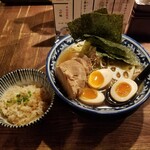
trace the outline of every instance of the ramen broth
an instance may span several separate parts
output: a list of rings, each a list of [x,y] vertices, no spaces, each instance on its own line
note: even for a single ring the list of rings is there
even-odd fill
[[[57,66],[62,63],[68,60],[69,60],[74,57],[79,55],[79,54],[75,49],[70,46],[64,50],[60,55],[57,61],[57,65],[56,63]]]

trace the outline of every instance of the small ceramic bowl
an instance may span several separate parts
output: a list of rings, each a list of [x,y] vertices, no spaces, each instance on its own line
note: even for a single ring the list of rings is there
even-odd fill
[[[35,102],[35,103],[31,103],[31,98],[30,100],[24,104],[23,103],[29,99],[27,97],[28,95],[29,98],[31,93],[32,94],[35,92],[30,93],[26,96],[20,96],[20,93],[15,97],[11,98],[8,98],[5,102],[7,105],[0,104],[0,110],[1,110],[0,115],[0,124],[7,127],[12,127],[16,128],[21,127],[28,126],[37,122],[41,120],[50,110],[53,104],[54,98],[54,92],[50,85],[48,80],[45,74],[42,72],[35,69],[20,69],[13,71],[5,75],[0,78],[0,103],[4,100],[4,93],[8,92],[8,88],[9,89],[15,86],[19,87],[19,90],[23,87],[32,86],[34,85],[38,90],[42,88],[45,90],[43,91],[38,92],[38,94],[43,96],[40,96],[42,100],[39,100],[39,97],[34,97],[34,101],[38,99],[38,101],[43,101],[42,97],[47,96],[44,100],[46,100],[45,105],[41,105],[44,104],[40,102],[35,108],[35,106],[36,101]],[[27,113],[29,113],[31,115],[34,113],[32,108],[34,107],[35,112],[37,108],[42,106],[43,111],[40,115],[32,120],[32,119],[28,122],[24,124],[16,124],[9,121],[8,120],[8,116],[10,117],[11,114],[5,115],[4,114],[2,111],[2,105],[6,107],[3,111],[9,110],[11,106],[20,110],[27,111],[31,111],[29,110],[22,110],[28,108],[32,109],[32,111]],[[13,93],[20,92],[18,91],[18,88],[15,88],[13,92]],[[14,103],[21,106],[13,106],[13,104],[12,100],[13,100],[16,102]],[[14,112],[14,111],[10,113],[21,113],[19,112]],[[28,105],[28,107],[24,107],[25,104],[25,106]],[[44,93],[46,95],[41,95]],[[29,103],[28,102],[30,102],[30,106],[29,107]],[[43,108],[45,106],[46,106],[44,109]],[[9,108],[7,108],[8,105]],[[22,106],[23,104],[23,108]]]
[[[112,115],[121,114],[127,112],[129,112],[137,108],[141,105],[149,98],[150,94],[150,87],[149,89],[150,81],[150,75],[148,75],[146,79],[144,81],[144,85],[142,89],[138,94],[134,100],[125,105],[121,106],[112,107],[108,106],[91,107],[80,103],[76,100],[71,100],[66,97],[66,95],[60,85],[56,78],[55,73],[55,66],[58,58],[62,51],[63,51],[69,46],[74,43],[74,39],[69,35],[57,41],[50,51],[47,57],[46,67],[47,71],[47,75],[50,82],[53,88],[56,93],[61,99],[72,107],[81,111],[88,112],[92,114],[103,115]],[[144,68],[145,67],[150,63],[150,57],[147,51],[137,42],[131,38],[125,35],[122,35],[122,44],[130,48],[136,55],[139,59]]]

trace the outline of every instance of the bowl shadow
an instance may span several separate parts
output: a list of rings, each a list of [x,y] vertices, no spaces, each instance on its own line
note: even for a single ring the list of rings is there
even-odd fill
[[[119,116],[112,116],[106,117],[94,116],[87,113],[80,112],[77,110],[72,109],[72,108],[57,97],[55,102],[55,107],[53,107],[53,111],[50,115],[46,120],[43,126],[43,140],[48,146],[54,150],[57,149],[80,150],[103,149],[112,149],[116,150],[124,148],[126,150],[131,148],[134,144],[138,138],[140,134],[143,122],[143,111],[142,107],[127,114]]]
[[[0,144],[0,149],[8,149],[6,150],[12,149],[23,150],[28,149],[33,150],[37,149],[37,148],[40,144],[42,139],[41,138],[43,137],[39,136],[41,131],[40,129],[41,127],[41,123],[36,124],[38,125],[31,125],[30,127],[26,127],[15,129],[17,128],[12,128],[0,127],[1,131],[1,136],[0,140],[1,146]]]
[[[48,117],[46,117],[43,123],[42,130],[42,136],[43,140],[50,148],[54,150],[57,149],[61,149],[66,146],[64,146],[67,140],[71,135],[73,128],[73,121],[75,116],[74,113],[72,113],[71,109],[56,96],[55,95],[56,99],[55,97],[54,107],[52,107],[51,112],[50,112]]]
[[[81,146],[80,149],[94,149],[96,148],[101,149],[99,148],[106,149],[114,149],[112,150],[122,149],[123,146],[125,150],[126,149],[130,149],[132,146],[136,141],[140,134],[143,122],[143,116],[142,111],[138,112],[138,120],[136,116],[137,116],[136,112],[129,115],[123,116],[123,118],[119,117],[120,118],[114,117],[112,115],[112,118],[108,117],[107,119],[105,118],[95,118],[91,120],[90,118],[80,118],[79,122],[82,123],[83,128],[81,129],[79,134],[76,140],[75,145],[79,145]],[[134,125],[137,123],[137,126]]]

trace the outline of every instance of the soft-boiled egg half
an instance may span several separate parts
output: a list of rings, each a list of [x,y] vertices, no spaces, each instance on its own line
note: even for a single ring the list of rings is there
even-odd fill
[[[119,102],[123,102],[127,101],[134,96],[138,89],[138,87],[136,83],[135,81],[134,83],[134,81],[130,79],[123,78],[114,83],[112,87],[111,88],[110,93],[113,99]]]
[[[88,78],[88,83],[90,87],[97,89],[101,89],[108,85],[111,81],[112,79],[113,74],[112,73],[109,69],[98,69],[100,70],[96,70],[91,73]]]
[[[98,105],[102,104],[105,98],[104,94],[101,92],[91,88],[83,88],[82,91],[81,95],[79,96],[79,100],[85,104],[90,105]]]

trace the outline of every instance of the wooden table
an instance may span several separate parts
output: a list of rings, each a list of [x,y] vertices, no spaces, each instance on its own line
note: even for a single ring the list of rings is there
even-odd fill
[[[72,110],[69,106],[65,104],[56,96],[55,102],[49,114],[40,123],[30,127],[17,129],[12,129],[0,126],[0,150],[51,150],[107,150],[126,150],[130,149],[135,150],[150,150],[150,99],[146,102],[137,110],[129,116],[116,119],[106,119],[99,118],[93,119],[86,115],[80,115]],[[7,6],[1,5],[0,8],[0,76],[19,68],[34,68],[39,69],[45,72],[45,65],[46,57],[55,40],[55,35],[54,20],[53,9],[51,5],[35,6]],[[143,43],[143,45],[150,53],[150,43]]]

